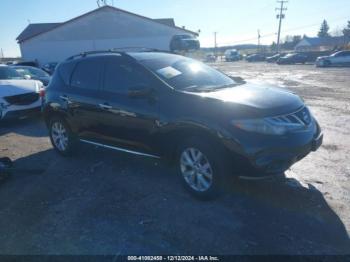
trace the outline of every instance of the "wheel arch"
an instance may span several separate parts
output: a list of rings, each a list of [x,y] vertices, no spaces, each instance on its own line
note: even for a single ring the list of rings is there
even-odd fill
[[[47,126],[49,126],[50,120],[56,117],[62,118],[69,124],[68,118],[68,114],[62,110],[51,108],[53,107],[46,107],[43,112],[44,120]]]
[[[226,150],[228,150],[223,142],[223,139],[227,139],[228,135],[226,132],[218,127],[209,127],[203,124],[199,123],[180,123],[167,128],[161,132],[161,144],[162,150],[167,158],[173,159],[178,152],[179,146],[185,141],[191,138],[195,137],[203,139],[209,143],[216,145],[224,154]]]

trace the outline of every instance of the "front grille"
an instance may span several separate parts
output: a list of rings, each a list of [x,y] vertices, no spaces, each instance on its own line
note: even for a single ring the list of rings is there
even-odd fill
[[[34,92],[30,93],[18,95],[5,97],[4,96],[5,101],[12,105],[29,105],[39,100],[39,94]]]
[[[294,113],[282,116],[273,117],[272,119],[277,122],[280,123],[291,123],[307,125],[307,126],[311,124],[312,120],[312,117],[310,112],[307,107],[305,107],[300,110]]]

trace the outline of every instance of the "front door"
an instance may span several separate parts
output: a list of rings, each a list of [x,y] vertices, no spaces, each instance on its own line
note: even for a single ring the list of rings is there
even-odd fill
[[[143,67],[130,59],[120,56],[111,56],[106,58],[103,79],[103,83],[101,95],[102,107],[104,111],[102,119],[101,132],[105,143],[122,148],[151,154],[155,153],[153,149],[154,142],[152,134],[157,130],[157,122],[159,115],[157,98],[158,100],[157,82],[151,74]],[[145,91],[144,94],[133,96],[129,94],[132,90]]]

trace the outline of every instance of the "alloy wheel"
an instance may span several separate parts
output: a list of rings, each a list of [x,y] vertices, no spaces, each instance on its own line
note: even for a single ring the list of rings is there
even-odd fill
[[[180,164],[181,172],[184,178],[186,183],[194,190],[198,192],[204,192],[210,189],[213,183],[213,170],[211,165],[208,159],[200,150],[193,148],[188,148],[182,152],[180,159]]]
[[[62,152],[66,151],[68,147],[68,134],[66,129],[64,125],[60,122],[54,122],[51,129],[51,134],[53,142],[57,149],[61,151]]]

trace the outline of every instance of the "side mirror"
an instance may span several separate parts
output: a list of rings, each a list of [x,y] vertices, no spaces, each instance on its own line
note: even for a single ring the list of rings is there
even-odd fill
[[[24,75],[24,79],[29,80],[31,80],[31,76],[29,75]]]
[[[129,88],[128,92],[128,96],[131,98],[146,98],[150,96],[153,93],[154,89],[146,85],[137,85],[139,86],[134,86],[130,88]]]

